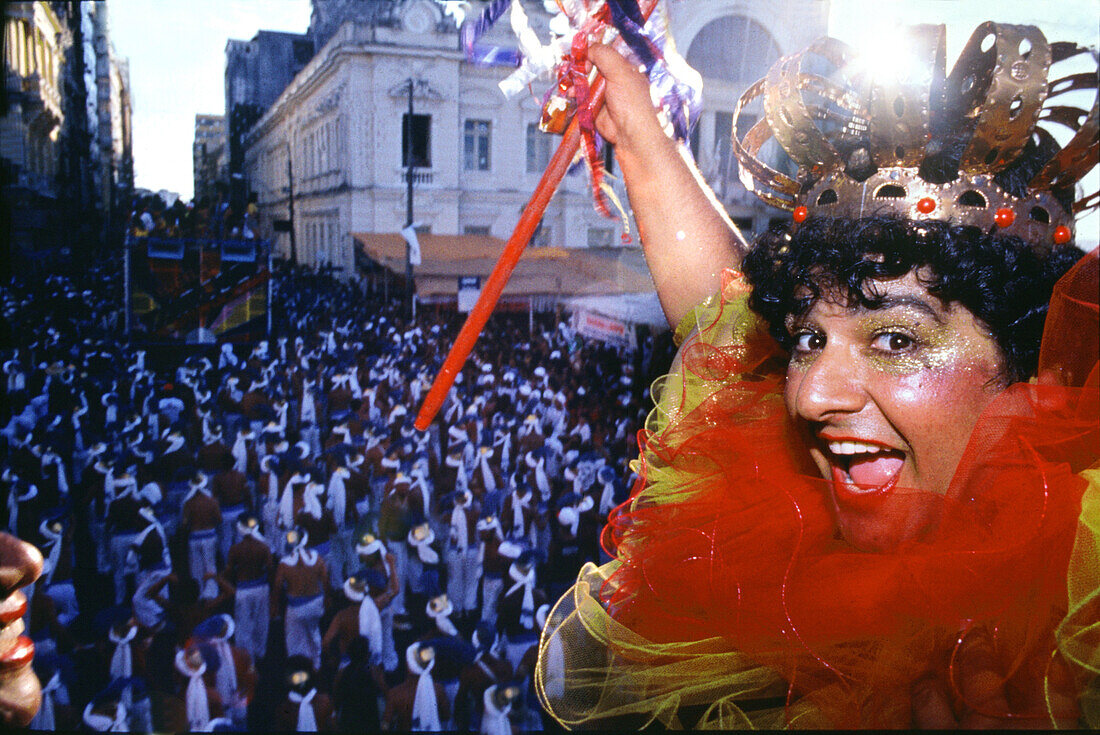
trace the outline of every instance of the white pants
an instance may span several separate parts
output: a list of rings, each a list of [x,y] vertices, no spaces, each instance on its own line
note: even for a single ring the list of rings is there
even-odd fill
[[[111,574],[113,578],[115,597],[115,606],[121,605],[126,597],[126,577],[133,573],[137,569],[130,569],[127,564],[128,552],[136,537],[136,533],[122,533],[111,536],[109,543],[111,567]]]
[[[165,568],[158,570],[153,570],[138,573],[137,588],[132,600],[135,617],[141,625],[147,628],[153,628],[160,622],[164,620],[164,610],[149,595],[149,590],[172,570]]]
[[[269,588],[265,580],[257,583],[243,583],[237,587],[235,603],[236,643],[248,651],[252,656],[254,661],[258,661],[265,655],[269,618]]]
[[[475,609],[478,587],[481,570],[478,560],[478,552],[476,547],[463,550],[452,547],[448,549],[447,562],[448,571],[447,594],[457,613],[464,613]]]
[[[358,557],[354,554],[351,530],[341,529],[330,540],[330,553],[326,560],[328,564],[332,586],[337,589],[341,588],[347,576],[357,570],[354,565],[358,563]]]
[[[311,659],[315,671],[320,668],[321,643],[320,620],[324,611],[324,596],[319,594],[315,596],[300,598],[288,597],[285,619],[285,629],[287,656],[303,655]]]
[[[393,603],[392,603],[379,612],[382,624],[382,644],[381,659],[383,667],[388,673],[396,670],[399,664],[399,660],[396,653],[393,633],[394,615]]]
[[[497,614],[497,604],[503,588],[503,579],[499,577],[482,576],[482,610],[481,621],[495,625]]]
[[[398,541],[385,540],[385,545],[394,558],[394,564],[399,588],[397,593],[390,605],[395,614],[405,614],[405,588],[407,580],[408,550],[407,543],[403,539]]]
[[[101,574],[110,574],[110,560],[105,520],[96,519],[94,516],[90,523],[90,531],[93,541],[95,549],[97,571]]]
[[[244,504],[237,504],[239,505],[228,506],[222,509],[222,524],[220,528],[219,550],[223,561],[227,559],[230,547],[235,543],[237,533],[236,524],[239,517],[245,510]]]
[[[278,503],[265,494],[263,503],[261,509],[261,520],[265,539],[270,547],[276,550],[281,548],[280,529],[278,524],[279,512]]]
[[[424,582],[424,565],[416,551],[407,552],[405,566],[404,582],[408,585],[409,590],[414,594],[423,594],[426,592]]]
[[[217,573],[215,558],[217,546],[217,528],[191,533],[188,544],[190,576],[199,583],[201,588],[200,596],[205,599],[215,599],[218,594],[218,584],[212,579],[203,580],[207,573]]]
[[[311,456],[317,457],[321,454],[320,431],[316,424],[300,428],[300,438],[307,443],[311,451]]]

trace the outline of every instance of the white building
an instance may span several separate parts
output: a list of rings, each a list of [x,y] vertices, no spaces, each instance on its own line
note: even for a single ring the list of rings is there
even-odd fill
[[[55,178],[58,167],[59,147],[58,138],[63,120],[61,67],[64,52],[58,41],[62,26],[47,2],[23,2],[6,4],[3,11],[5,104],[0,117],[0,157],[7,162],[18,185],[50,197],[56,196]]]
[[[292,193],[297,260],[314,265],[331,264],[349,276],[354,269],[353,232],[397,233],[406,223],[405,142],[403,135],[410,79],[413,85],[414,218],[423,232],[509,236],[559,139],[537,131],[540,101],[530,94],[507,100],[496,86],[509,69],[476,67],[465,62],[455,31],[431,0],[406,0],[387,24],[345,21],[252,129],[246,139],[245,174],[249,188],[257,194],[262,235],[272,236],[274,221],[288,219]],[[772,60],[824,34],[829,4],[822,0],[790,0],[781,16],[775,16],[776,4],[764,1],[694,0],[669,4],[673,31],[680,50],[705,75],[705,108],[694,142],[701,168],[712,179],[735,219],[754,228],[766,226],[769,212],[738,187],[724,183],[730,177],[728,132],[737,94],[764,73]],[[603,218],[593,210],[586,170],[582,167],[568,175],[547,210],[535,244],[568,247],[619,245],[620,222]],[[540,2],[524,2],[533,25],[545,40],[547,17]],[[485,42],[515,46],[506,17],[495,27]],[[284,256],[289,255],[290,239],[280,234],[275,244]],[[540,96],[548,83],[533,91]]]

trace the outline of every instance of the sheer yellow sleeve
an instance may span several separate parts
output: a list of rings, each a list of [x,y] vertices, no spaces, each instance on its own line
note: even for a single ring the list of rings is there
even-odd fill
[[[538,695],[546,711],[567,728],[611,727],[636,729],[655,723],[670,729],[729,729],[827,726],[815,720],[809,708],[785,708],[786,685],[773,669],[756,664],[719,637],[661,645],[647,640],[613,619],[600,603],[601,589],[607,597],[617,561],[598,567],[588,563],[581,571],[575,585],[557,602],[544,627],[535,679]],[[722,290],[693,309],[678,326],[675,337],[680,349],[669,373],[656,380],[651,389],[655,405],[647,420],[646,435],[659,437],[677,418],[694,409],[711,393],[740,376],[700,374],[683,370],[683,353],[697,345],[726,346],[742,344],[761,326],[746,305],[749,290],[736,271],[725,272]],[[675,471],[650,454],[646,455],[646,488],[633,502],[669,503],[678,485]]]

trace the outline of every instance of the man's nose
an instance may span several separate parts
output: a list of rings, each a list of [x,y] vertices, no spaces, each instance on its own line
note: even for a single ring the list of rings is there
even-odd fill
[[[843,346],[828,344],[802,369],[791,370],[788,374],[788,402],[798,416],[809,421],[823,422],[838,416],[858,412],[866,403],[866,394],[862,384],[858,362]]]

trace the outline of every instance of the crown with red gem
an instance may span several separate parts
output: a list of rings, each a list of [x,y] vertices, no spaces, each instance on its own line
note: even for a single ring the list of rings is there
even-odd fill
[[[1077,199],[1074,186],[1100,159],[1100,119],[1095,68],[1047,81],[1052,65],[1075,57],[1096,60],[1095,53],[1071,43],[1049,43],[1038,27],[987,22],[976,29],[949,75],[945,71],[945,26],[916,26],[894,42],[886,59],[861,58],[839,40],[824,37],[801,52],[780,58],[764,78],[748,88],[737,103],[732,139],[742,183],[765,202],[792,212],[796,226],[813,214],[856,218],[890,213],[916,220],[939,220],[1017,235],[1041,251],[1073,241],[1075,216],[1100,205],[1100,191]],[[760,149],[774,137],[798,167],[794,179],[761,161]],[[737,123],[747,105],[762,96],[764,116],[739,137]],[[1047,128],[1054,123],[1069,129],[1073,137],[1061,147]],[[1064,102],[1092,94],[1091,110]]]

